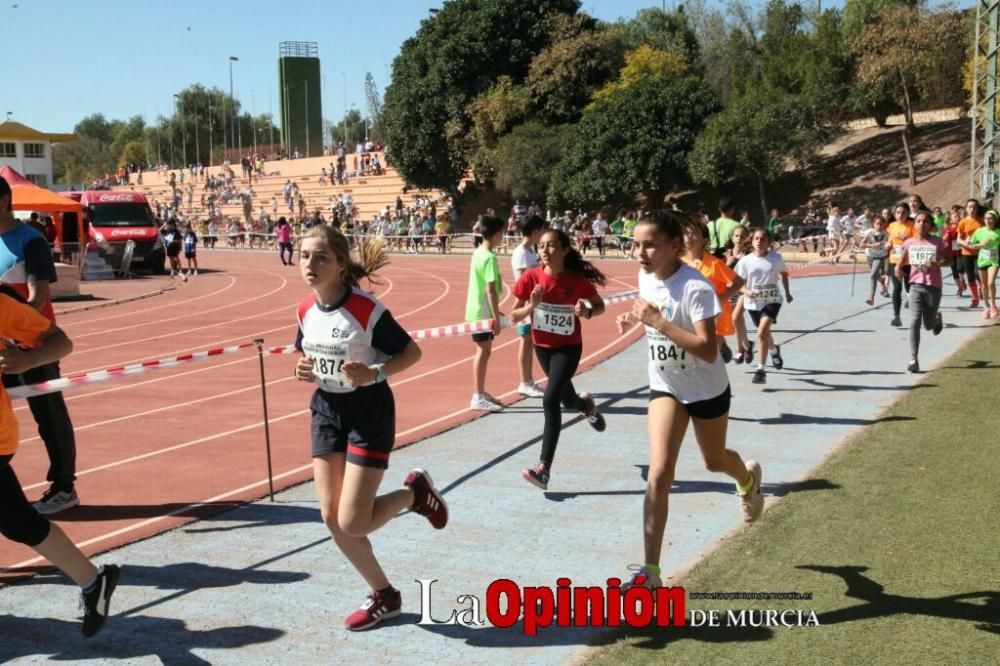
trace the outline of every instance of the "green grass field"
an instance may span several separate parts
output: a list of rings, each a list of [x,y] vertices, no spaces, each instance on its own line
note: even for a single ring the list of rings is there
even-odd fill
[[[688,609],[730,609],[764,608],[814,610],[821,626],[796,628],[662,628],[631,631],[594,655],[589,664],[1000,664],[1000,414],[997,398],[1000,387],[1000,327],[994,327],[961,350],[889,411],[888,418],[868,429],[815,471],[813,479],[825,480],[816,491],[791,494],[767,511],[759,523],[736,536],[680,580],[668,581],[692,591],[812,592],[812,601],[688,601]]]

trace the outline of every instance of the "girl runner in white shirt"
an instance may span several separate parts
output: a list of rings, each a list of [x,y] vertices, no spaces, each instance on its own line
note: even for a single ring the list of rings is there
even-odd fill
[[[639,285],[640,297],[634,303],[632,312],[620,315],[616,321],[621,332],[637,322],[645,324],[649,346],[648,371],[650,390],[648,421],[650,460],[643,512],[645,559],[632,578],[631,585],[662,586],[659,564],[668,514],[669,496],[679,452],[690,420],[692,424],[707,470],[725,473],[735,480],[745,522],[757,520],[763,508],[761,465],[752,461],[744,462],[738,453],[725,447],[731,394],[727,374],[718,352],[714,319],[721,311],[712,285],[695,269],[684,264],[680,257],[684,252],[683,227],[689,220],[671,211],[656,211],[643,217],[634,230],[635,251],[640,264]]]
[[[372,590],[365,602],[345,619],[345,627],[352,631],[365,629],[400,614],[401,593],[392,586],[374,553],[368,536],[407,508],[426,517],[437,530],[445,526],[448,519],[447,505],[425,471],[414,468],[404,480],[404,488],[377,495],[395,440],[395,403],[387,379],[417,363],[422,352],[379,301],[357,285],[386,263],[383,240],[358,242],[359,261],[352,259],[347,238],[333,227],[324,224],[310,229],[301,240],[299,264],[303,279],[313,292],[299,303],[296,348],[302,351],[294,370],[295,379],[317,385],[310,403],[314,477],[321,515],[339,549]]]
[[[769,233],[764,229],[758,229],[753,232],[751,239],[753,253],[742,258],[735,267],[735,272],[746,281],[741,291],[744,295],[744,303],[757,329],[758,353],[758,366],[751,381],[756,384],[766,384],[766,375],[764,368],[769,348],[772,350],[772,366],[779,371],[783,366],[783,360],[780,353],[780,347],[775,344],[771,332],[772,325],[776,323],[782,300],[778,287],[779,277],[782,284],[786,302],[791,303],[793,299],[789,289],[788,272],[780,254],[770,249],[771,241]]]

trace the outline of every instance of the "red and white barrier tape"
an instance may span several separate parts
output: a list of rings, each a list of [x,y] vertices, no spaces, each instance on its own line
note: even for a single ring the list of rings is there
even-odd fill
[[[184,364],[235,353],[258,346],[253,342],[245,342],[237,345],[194,352],[166,358],[144,361],[81,374],[66,376],[40,383],[8,388],[7,393],[12,398],[27,398],[66,390],[113,379],[144,373],[148,371],[175,367]],[[492,319],[417,330],[408,333],[415,340],[424,340],[464,335],[492,330]],[[269,355],[282,355],[291,354],[297,351],[293,344],[262,349],[263,353]],[[634,290],[610,295],[605,299],[605,303],[614,303],[634,298],[638,292]],[[511,328],[511,323],[509,317],[502,317],[501,328]]]

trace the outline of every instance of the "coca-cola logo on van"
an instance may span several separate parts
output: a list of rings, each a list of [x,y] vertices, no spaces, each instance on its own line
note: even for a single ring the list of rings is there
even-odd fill
[[[110,231],[110,235],[112,238],[121,237],[139,237],[147,235],[147,231],[140,229],[114,229]],[[150,231],[155,231],[155,229],[150,228]]]
[[[119,194],[104,194],[98,196],[98,203],[132,202],[137,200],[136,199],[135,195],[128,193],[121,193]]]

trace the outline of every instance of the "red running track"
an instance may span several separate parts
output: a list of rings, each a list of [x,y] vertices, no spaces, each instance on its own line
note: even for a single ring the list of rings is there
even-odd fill
[[[77,487],[83,505],[55,516],[73,540],[91,555],[158,533],[230,506],[266,495],[267,479],[257,352],[249,351],[80,388],[64,394],[77,432]],[[296,332],[295,306],[308,291],[295,267],[285,267],[270,253],[216,251],[202,253],[203,274],[159,296],[121,305],[63,315],[58,321],[75,343],[74,353],[62,362],[63,375],[91,371],[131,362],[230,345],[262,337],[267,347],[292,343]],[[481,414],[470,411],[472,342],[465,336],[421,342],[423,361],[392,381],[397,403],[397,447],[405,446]],[[461,322],[464,315],[469,256],[395,256],[375,291],[404,327],[410,330]],[[275,487],[282,488],[311,478],[308,403],[312,387],[292,380],[293,355],[265,357]],[[35,500],[46,488],[47,457],[25,402],[15,402],[22,440],[13,464],[29,498]],[[637,328],[621,337],[614,326],[614,315],[631,306],[624,302],[610,307],[607,315],[584,324],[584,368],[601,361],[640,337]],[[515,399],[517,336],[505,330],[495,344],[486,388],[508,403]],[[0,539],[0,582],[31,573],[46,563],[25,547]],[[605,294],[635,288],[637,264],[623,261],[597,262],[611,278]],[[509,259],[500,257],[506,283],[502,311],[511,311]],[[385,481],[391,485],[407,471],[392,465]]]

